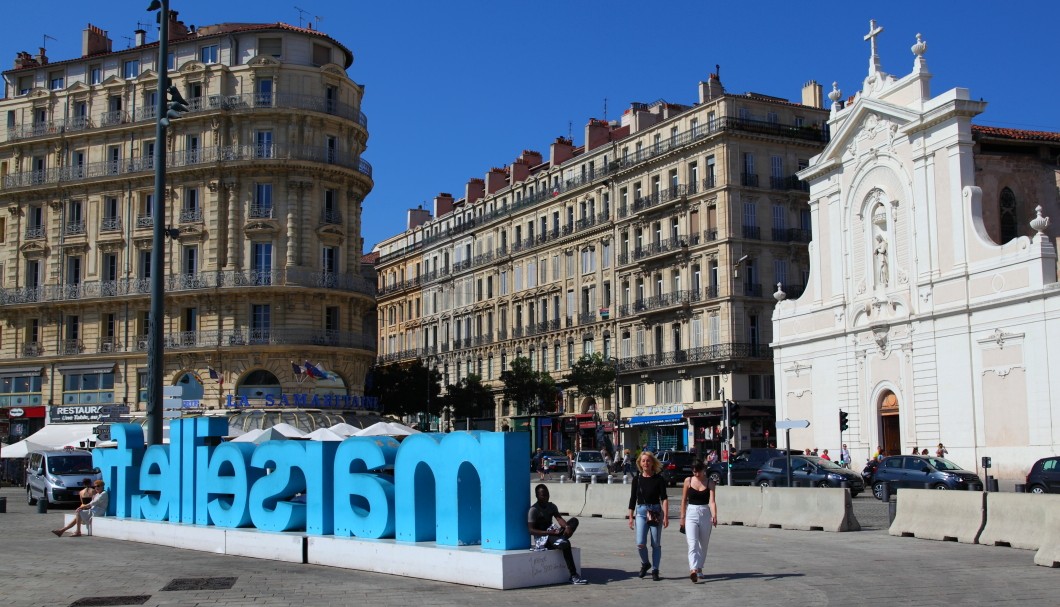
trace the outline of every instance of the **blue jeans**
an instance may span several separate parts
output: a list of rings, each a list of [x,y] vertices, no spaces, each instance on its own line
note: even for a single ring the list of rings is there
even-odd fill
[[[650,532],[652,547],[652,568],[658,570],[661,559],[662,513],[660,504],[653,505],[637,505],[635,511],[635,531],[637,547],[642,563],[648,563],[647,537]],[[656,510],[660,523],[656,525],[648,525],[647,520],[647,513],[650,508]]]

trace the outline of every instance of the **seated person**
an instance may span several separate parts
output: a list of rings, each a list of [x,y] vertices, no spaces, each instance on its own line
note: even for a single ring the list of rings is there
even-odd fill
[[[530,507],[528,515],[528,529],[534,540],[534,550],[561,550],[570,574],[570,580],[572,584],[581,585],[588,582],[579,576],[574,561],[569,539],[575,531],[578,525],[578,518],[572,518],[568,521],[564,520],[560,515],[556,506],[548,500],[550,495],[546,484],[538,484],[535,489],[537,501]]]

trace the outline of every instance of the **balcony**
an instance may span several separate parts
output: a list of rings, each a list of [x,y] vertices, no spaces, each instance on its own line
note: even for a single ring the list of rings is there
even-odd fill
[[[697,290],[682,290],[674,292],[667,293],[638,300],[630,304],[625,304],[620,307],[620,313],[623,317],[630,316],[640,313],[658,311],[676,307],[686,306],[702,299],[702,293]]]
[[[321,225],[342,225],[342,216],[340,212],[336,210],[323,210],[321,213],[321,217],[320,221]]]
[[[703,242],[712,242],[718,240],[718,229],[714,228],[712,229],[708,229],[703,232]]]
[[[761,284],[753,283],[744,283],[743,295],[751,297],[762,297],[762,288]]]
[[[689,237],[682,235],[678,235],[634,250],[631,256],[631,261],[639,261],[680,250],[685,249],[689,246],[690,241]]]
[[[719,285],[710,285],[706,287],[705,296],[709,299],[711,299],[719,297]]]
[[[63,232],[64,236],[82,236],[86,233],[84,220],[77,221],[68,221],[63,228]]]
[[[287,345],[356,348],[367,350],[376,350],[376,345],[370,335],[321,329],[243,328],[227,330],[185,331],[171,334],[165,337],[164,349],[184,349],[230,347],[243,347],[251,345],[283,346]]]
[[[751,226],[744,225],[742,228],[742,237],[746,239],[750,239],[761,240],[761,229],[757,226]]]
[[[144,215],[138,215],[136,219],[136,228],[153,228],[153,220],[150,214]]]
[[[270,219],[274,218],[274,209],[272,205],[252,204],[248,209],[248,219]]]
[[[122,228],[121,217],[104,217],[101,221],[99,232],[120,232]]]
[[[651,194],[634,200],[633,205],[633,211],[636,212],[675,201],[682,200],[686,197],[689,192],[689,188],[685,185],[674,185]]]
[[[289,287],[327,289],[358,293],[374,297],[376,293],[375,285],[359,275],[292,269],[288,270],[243,270],[213,271],[165,276],[164,287],[167,294],[207,289],[227,289],[265,287]],[[125,278],[115,281],[95,281],[72,284],[0,289],[0,306],[46,302],[78,301],[136,295],[147,295],[150,290],[150,280],[146,278]]]
[[[44,351],[42,345],[38,342],[24,343],[22,349],[22,357],[38,357],[43,355]]]
[[[595,312],[590,312],[588,313],[582,313],[578,315],[578,324],[581,325],[591,324],[597,321],[597,316]]]
[[[741,185],[749,187],[758,187],[759,183],[758,175],[756,174],[741,173]]]
[[[787,231],[787,240],[791,242],[809,243],[812,239],[812,233],[810,229],[790,228]]]
[[[713,188],[717,186],[716,180],[716,175],[711,175],[707,177],[702,181],[703,189],[705,190]]]
[[[116,339],[118,338],[111,336],[113,337],[102,337],[97,340],[97,347],[96,349],[97,353],[105,353],[118,352],[122,351],[122,344]]]
[[[203,214],[202,209],[195,208],[197,209],[181,209],[179,213],[179,223],[183,224],[192,223],[199,223],[203,222]]]
[[[100,127],[107,127],[119,125],[128,122],[128,113],[122,110],[115,110],[107,112],[100,115],[99,121]]]
[[[798,299],[804,293],[805,289],[805,285],[797,284],[790,284],[782,287],[787,299]]]
[[[175,151],[167,156],[167,169],[175,169],[235,162],[249,162],[266,160],[315,162],[335,164],[358,172],[371,179],[373,169],[368,162],[356,156],[339,154],[329,148],[299,145],[263,144],[248,144]],[[27,171],[3,176],[3,185],[6,189],[72,182],[102,177],[141,173],[152,170],[153,162],[148,159],[132,159],[128,160],[112,160],[57,168]]]
[[[26,240],[30,240],[43,239],[46,237],[46,230],[44,226],[30,226],[26,228],[24,236]]]
[[[776,190],[790,190],[809,191],[809,184],[798,179],[797,176],[782,177],[772,176],[770,179],[770,188]]]
[[[78,339],[65,339],[60,346],[61,349],[60,354],[66,356],[81,354],[84,350],[84,346],[82,340]]]
[[[736,359],[772,359],[772,352],[768,346],[760,344],[736,343],[724,343],[710,346],[705,346],[655,354],[650,354],[623,358],[618,361],[617,367],[619,371],[651,370],[655,368],[676,365],[724,361]]]

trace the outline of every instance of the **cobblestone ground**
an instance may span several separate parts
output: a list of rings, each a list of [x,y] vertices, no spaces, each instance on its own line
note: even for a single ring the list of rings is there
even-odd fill
[[[326,605],[548,605],[562,602],[592,605],[932,605],[1056,605],[1060,570],[1035,567],[1031,551],[890,537],[886,532],[886,505],[862,495],[855,500],[855,510],[867,531],[841,534],[719,526],[711,541],[707,564],[708,582],[694,585],[688,580],[684,538],[673,525],[664,532],[663,580],[638,579],[633,535],[622,520],[584,519],[574,543],[582,548],[583,575],[590,580],[589,586],[558,586],[512,591],[498,591],[378,574],[226,556],[90,537],[57,539],[47,531],[58,526],[65,510],[39,514],[26,503],[23,491],[8,487],[0,492],[7,499],[7,514],[0,514],[3,543],[0,564],[6,582],[0,588],[0,605],[13,607],[50,605],[68,606],[82,599],[136,595],[147,596],[142,605],[219,606]],[[174,578],[235,577],[230,589],[162,591]],[[423,562],[423,569],[446,567],[446,562]]]

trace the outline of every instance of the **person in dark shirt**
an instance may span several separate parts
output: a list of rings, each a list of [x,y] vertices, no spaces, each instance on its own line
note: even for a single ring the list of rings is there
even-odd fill
[[[640,577],[644,578],[650,568],[652,571],[652,580],[660,581],[659,568],[661,557],[661,543],[662,529],[669,526],[668,503],[665,478],[660,474],[662,465],[653,453],[646,451],[641,453],[637,461],[638,473],[634,476],[631,491],[628,519],[630,529],[635,529],[637,547],[641,560]],[[652,558],[649,564],[647,546],[647,538],[650,533],[652,544]]]
[[[528,529],[534,540],[534,550],[560,550],[570,573],[570,583],[577,585],[587,584],[586,580],[579,576],[574,562],[570,540],[578,525],[578,518],[573,518],[566,520],[560,515],[556,506],[549,501],[550,494],[546,484],[538,484],[535,489],[537,501],[530,507],[528,515]]]
[[[703,569],[712,528],[717,526],[717,515],[715,495],[715,484],[709,480],[707,467],[704,463],[696,461],[692,466],[693,476],[684,480],[682,493],[681,510],[682,531],[686,533],[691,582],[695,583],[704,578]]]

